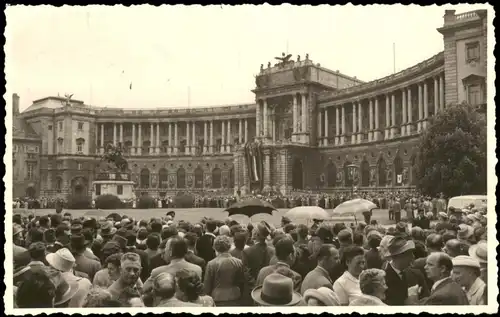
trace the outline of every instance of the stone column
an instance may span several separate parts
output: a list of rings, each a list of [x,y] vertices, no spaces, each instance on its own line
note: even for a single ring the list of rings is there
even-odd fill
[[[439,111],[439,77],[437,76],[433,78],[434,86],[434,92],[433,90],[434,98],[434,113],[440,112]]]
[[[358,131],[357,142],[360,143],[362,142],[363,134],[362,116],[362,104],[360,100],[358,103]]]
[[[308,113],[306,97],[306,94],[302,94],[302,104],[301,102],[302,108],[302,132],[304,133],[308,133],[307,119],[308,117],[307,113]]]
[[[352,127],[351,144],[355,144],[356,143],[357,127],[356,128],[357,122],[356,115],[357,113],[356,102],[353,102],[352,105]]]
[[[260,100],[257,100],[256,111],[256,137],[259,138],[261,133],[260,129],[261,125],[261,104]]]
[[[116,146],[117,144],[117,130],[116,123],[113,123],[113,146]]]
[[[324,146],[328,146],[329,136],[329,127],[328,108],[325,108],[324,111]]]
[[[265,99],[263,99],[263,128],[264,138],[266,138],[269,136],[268,133],[268,113],[267,100]]]
[[[407,135],[411,135],[412,131],[413,124],[412,120],[413,110],[412,91],[411,86],[409,86],[407,92],[408,96],[407,97],[407,113],[408,117],[407,126]]]
[[[401,136],[405,136],[406,134],[407,114],[407,105],[406,88],[402,88],[404,89],[401,89],[402,99],[402,112],[401,131]]]
[[[186,122],[186,129],[185,127],[186,135],[186,140],[185,153],[186,155],[190,154],[191,145],[190,138],[190,122]]]
[[[339,106],[336,106],[335,109],[336,125],[335,129],[336,127],[335,141],[335,145],[340,145],[340,110]]]
[[[242,137],[243,139],[243,132],[242,119],[239,119],[238,124],[238,140],[239,144],[242,144],[243,142]]]
[[[440,103],[440,109],[442,112],[445,108],[445,97],[444,80],[444,74],[441,74],[439,78],[439,85]]]
[[[120,123],[120,143],[122,147],[124,146],[123,133],[123,123]]]
[[[391,125],[390,118],[390,98],[389,94],[386,94],[386,98],[385,111],[386,111],[385,116],[386,120],[385,131],[385,139],[388,139],[390,136],[390,129]]]
[[[422,129],[423,111],[423,104],[422,89],[422,85],[420,82],[418,85],[418,118],[417,129],[419,133]]]
[[[203,153],[205,154],[207,153],[209,148],[208,131],[208,122],[206,121],[204,121],[204,140]]]
[[[271,184],[271,177],[270,158],[270,154],[269,152],[265,152],[264,155],[264,186],[270,186]]]
[[[323,145],[322,138],[322,116],[321,111],[319,108],[317,115],[317,135],[319,147]]]
[[[95,126],[95,154],[99,154],[100,153],[99,144],[99,123],[96,123]]]
[[[140,122],[138,125],[138,145],[137,149],[138,151],[138,155],[142,155],[142,126]]]
[[[297,96],[295,93],[293,96],[292,113],[293,111],[293,134],[295,134],[299,132],[298,129],[299,124],[298,117],[298,109]],[[295,141],[293,136],[291,140]]]
[[[248,120],[249,119],[245,118],[244,136],[244,139],[245,143],[249,142],[248,137]]]
[[[132,154],[136,154],[136,130],[135,123],[132,123]]]
[[[370,98],[369,101],[369,124],[368,141],[370,142],[374,140],[374,131],[373,109],[374,105],[373,104],[373,99]]]
[[[345,105],[342,105],[341,112],[342,110],[341,119],[342,123],[341,121],[342,132],[340,140],[340,145],[344,145],[345,144],[346,132],[346,112]]]
[[[159,154],[160,152],[160,148],[161,144],[160,139],[160,122],[156,123],[156,153]]]
[[[423,124],[422,128],[425,129],[427,126],[427,119],[429,114],[428,107],[428,86],[427,82],[424,82],[424,107]]]
[[[209,153],[212,154],[213,154],[214,146],[214,138],[213,131],[214,129],[213,124],[213,120],[211,120],[210,123],[210,136]]]
[[[225,121],[222,120],[221,123],[221,149],[221,153],[225,153],[226,142],[225,131]]]
[[[174,124],[174,153],[177,154],[178,154],[178,124],[176,121]]]
[[[152,154],[154,153],[154,123],[150,123],[150,144],[149,153]]]
[[[197,142],[196,137],[196,122],[192,122],[192,155],[196,155]]]
[[[101,123],[100,126],[101,141],[100,152],[102,155],[104,152],[104,123]]]
[[[227,138],[226,151],[228,153],[232,152],[231,151],[232,138],[231,133],[231,120],[228,120],[227,123],[227,133],[226,140]]]
[[[376,96],[375,98],[374,109],[375,115],[374,113],[375,119],[375,123],[374,140],[376,141],[381,139],[381,132],[379,131],[380,127],[379,114],[379,100]]]
[[[396,133],[396,108],[395,91],[391,96],[391,138],[394,138]]]
[[[174,152],[173,150],[173,146],[172,129],[172,124],[170,121],[168,124],[168,154],[172,154]]]

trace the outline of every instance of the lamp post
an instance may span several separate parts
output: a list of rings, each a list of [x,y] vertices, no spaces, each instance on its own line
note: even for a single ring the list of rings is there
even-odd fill
[[[349,177],[351,181],[351,198],[353,197],[354,187],[354,173],[357,168],[357,166],[353,164],[349,164],[348,166],[347,164],[347,169]]]

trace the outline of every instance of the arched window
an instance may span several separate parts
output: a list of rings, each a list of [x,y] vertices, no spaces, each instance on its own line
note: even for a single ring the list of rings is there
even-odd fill
[[[222,187],[221,180],[221,169],[219,168],[214,168],[212,171],[212,188],[220,188]]]
[[[337,174],[336,167],[335,163],[334,163],[330,161],[326,169],[326,187],[334,187],[336,186]]]
[[[162,188],[167,188],[168,186],[168,173],[166,169],[165,168],[161,168],[158,173],[159,179],[159,187]]]
[[[150,186],[150,171],[146,168],[145,168],[141,170],[140,175],[140,184],[141,188],[149,188]]]
[[[185,169],[182,167],[180,167],[177,171],[177,188],[185,188],[186,186],[186,176]]]
[[[344,177],[344,181],[345,187],[351,187],[353,184],[353,175],[350,174],[349,167],[347,167],[353,163],[349,161],[346,161],[344,164],[343,169]]]
[[[76,150],[77,154],[83,154],[84,150],[85,140],[84,138],[80,138],[76,139]]]
[[[197,188],[203,188],[204,173],[202,168],[199,166],[195,169],[194,174],[194,180],[195,182],[194,187]]]

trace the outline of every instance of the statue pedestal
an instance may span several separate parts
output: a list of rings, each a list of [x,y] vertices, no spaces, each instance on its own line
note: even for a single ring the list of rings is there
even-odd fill
[[[92,199],[94,199],[101,195],[110,194],[114,195],[118,197],[122,200],[129,200],[135,197],[134,188],[134,181],[130,180],[130,176],[128,173],[114,172],[110,172],[108,173],[101,173],[96,176],[96,180],[92,183],[93,189]],[[100,186],[99,195],[95,194]]]

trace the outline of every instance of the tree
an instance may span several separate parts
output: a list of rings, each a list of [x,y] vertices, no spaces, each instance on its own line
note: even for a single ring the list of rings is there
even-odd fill
[[[101,158],[101,160],[105,161],[108,163],[113,165],[116,170],[122,172],[126,172],[128,168],[128,164],[127,160],[123,157],[122,152],[122,147],[120,143],[118,146],[111,145],[113,144],[108,144],[104,153]]]
[[[464,103],[450,106],[430,119],[429,126],[421,136],[416,164],[416,176],[418,181],[417,186],[423,194],[433,196],[442,193],[449,197],[470,194],[485,194],[487,186],[487,159],[486,146],[487,142],[486,121],[486,116],[475,107]]]

